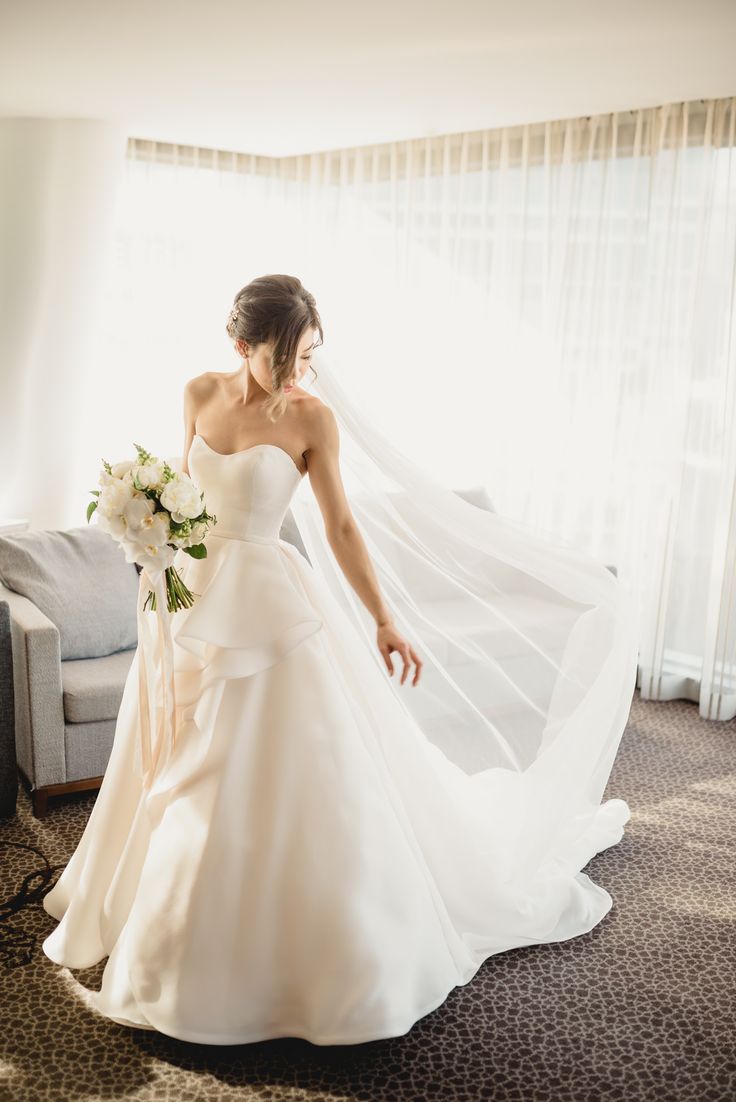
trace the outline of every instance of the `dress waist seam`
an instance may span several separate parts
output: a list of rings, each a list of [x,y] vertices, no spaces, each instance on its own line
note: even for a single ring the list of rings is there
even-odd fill
[[[226,530],[220,530],[218,524],[215,529],[208,534],[207,538],[214,536],[229,539],[235,539],[246,542],[251,542],[279,546],[281,540],[280,536],[272,537],[254,534],[246,534],[238,533]]]

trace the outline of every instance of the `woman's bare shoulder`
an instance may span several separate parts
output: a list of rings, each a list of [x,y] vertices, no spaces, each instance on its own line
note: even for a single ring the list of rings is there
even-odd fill
[[[186,381],[184,385],[185,392],[196,395],[213,388],[223,376],[222,373],[207,371]]]
[[[304,433],[312,447],[335,437],[337,433],[337,422],[332,408],[315,395],[308,395],[300,411]]]
[[[203,405],[208,402],[214,392],[216,384],[212,377],[216,373],[205,372],[186,381],[183,390],[183,402],[186,423],[192,426],[192,432],[198,414]]]
[[[320,398],[315,395],[305,392],[298,396],[299,410],[299,416],[307,423],[319,424],[321,420],[325,417],[326,412],[331,413],[330,409]]]
[[[317,410],[328,408],[322,400],[316,395],[297,387],[293,392],[291,398],[292,404],[295,398],[299,405],[300,411],[307,415],[318,415]]]

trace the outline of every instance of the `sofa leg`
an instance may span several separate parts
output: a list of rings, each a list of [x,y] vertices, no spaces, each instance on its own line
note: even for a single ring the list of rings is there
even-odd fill
[[[34,818],[42,818],[46,817],[48,808],[48,791],[42,788],[40,789],[34,789],[32,795],[32,806]]]
[[[20,774],[24,784],[29,792],[31,797],[32,812],[35,818],[43,818],[47,815],[49,798],[81,792],[98,791],[102,783],[104,775],[63,783],[40,786],[33,789],[32,782],[25,779],[25,774],[19,769]]]

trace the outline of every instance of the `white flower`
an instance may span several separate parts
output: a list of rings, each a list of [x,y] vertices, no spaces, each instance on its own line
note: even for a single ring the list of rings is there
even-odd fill
[[[107,532],[112,535],[115,539],[120,540],[125,536],[127,527],[123,515],[109,515],[103,511],[98,507],[93,514],[97,524],[102,530]]]
[[[173,565],[175,549],[166,544],[159,546],[150,543],[141,549],[136,560],[149,574],[154,581],[156,575]]]
[[[127,460],[111,465],[112,477],[121,479],[130,472],[135,463],[131,460]]]
[[[126,561],[130,563],[138,562],[138,557],[141,552],[140,546],[135,542],[130,540],[124,537],[119,540],[119,543],[124,552]]]
[[[187,533],[182,533],[177,536],[172,537],[172,542],[179,548],[191,547],[202,542],[206,534],[207,528],[206,524],[201,521],[192,524],[190,531]]]
[[[172,518],[179,524],[186,519],[193,519],[199,516],[202,511],[201,495],[196,486],[185,473],[177,473],[165,486],[161,494],[160,499],[162,506],[172,514]]]
[[[146,528],[150,525],[156,506],[156,502],[141,492],[135,492],[122,511],[129,528],[136,530],[140,528]]]
[[[156,489],[160,487],[164,472],[164,462],[159,459],[154,459],[150,461],[142,464],[136,464],[132,471],[133,479],[138,489]]]
[[[115,478],[104,484],[98,498],[98,509],[110,516],[121,516],[133,492],[131,485],[120,479]]]
[[[128,528],[124,538],[120,541],[125,553],[126,562],[135,562],[148,569],[150,573],[163,570],[172,565],[175,551],[169,544],[169,527],[168,514],[163,511],[149,517],[149,522],[137,528]]]
[[[168,513],[160,511],[154,514],[148,512],[148,516],[143,516],[141,523],[136,526],[128,527],[126,537],[129,543],[137,548],[148,547],[161,547],[167,543],[171,537]]]

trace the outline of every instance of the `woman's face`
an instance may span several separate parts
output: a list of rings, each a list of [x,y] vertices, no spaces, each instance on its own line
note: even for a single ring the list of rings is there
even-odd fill
[[[260,386],[268,393],[272,393],[274,389],[271,376],[270,358],[273,347],[272,342],[262,342],[253,348],[246,346],[245,342],[239,341],[235,345],[241,355],[249,355],[250,371]],[[312,355],[311,351],[317,338],[317,331],[309,327],[300,340],[291,374],[286,378],[284,386],[284,393],[288,395],[301,380],[308,371],[311,363]]]

